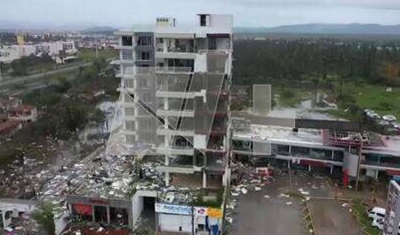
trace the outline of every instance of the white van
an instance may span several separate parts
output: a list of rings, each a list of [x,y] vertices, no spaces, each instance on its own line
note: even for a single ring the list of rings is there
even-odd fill
[[[385,212],[387,211],[383,208],[379,207],[375,207],[371,209],[370,209],[366,212],[368,213],[368,217],[373,219],[374,220],[382,218],[386,217],[385,216]]]

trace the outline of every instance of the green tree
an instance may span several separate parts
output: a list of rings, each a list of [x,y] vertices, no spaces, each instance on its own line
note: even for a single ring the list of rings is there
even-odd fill
[[[33,212],[32,216],[35,221],[40,225],[41,225],[48,235],[52,235],[55,234],[54,211],[53,213],[54,208],[52,204],[48,203],[41,203],[37,209]]]

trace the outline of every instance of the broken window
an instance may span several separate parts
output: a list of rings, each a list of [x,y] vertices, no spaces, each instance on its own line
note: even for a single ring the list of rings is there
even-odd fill
[[[200,26],[206,26],[206,15],[200,15]]]
[[[133,108],[125,108],[125,115],[130,116],[134,116],[135,114],[135,109]]]
[[[122,46],[132,46],[132,36],[122,36],[121,40]]]
[[[135,122],[133,121],[126,121],[125,124],[126,130],[133,131],[135,131]]]
[[[152,38],[150,37],[144,36],[140,36],[138,39],[138,46],[148,46],[152,45],[151,40],[152,42]]]
[[[150,52],[146,51],[142,51],[140,54],[140,59],[143,60],[150,60]]]
[[[133,79],[124,79],[124,86],[127,88],[133,88],[134,86],[134,84]]]

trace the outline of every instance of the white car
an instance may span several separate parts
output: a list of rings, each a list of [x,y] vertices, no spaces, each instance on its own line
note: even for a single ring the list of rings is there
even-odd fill
[[[392,115],[388,114],[390,115],[385,115],[381,118],[386,121],[392,122],[396,121],[396,117],[393,115]]]
[[[385,216],[386,210],[383,208],[379,207],[375,207],[371,209],[370,209],[367,211],[368,215],[368,217],[373,219],[374,220],[382,218],[382,220]]]
[[[380,219],[374,219],[371,225],[373,226],[371,227],[375,227],[379,229],[379,230],[383,230],[384,219],[382,218],[378,218]]]
[[[384,219],[382,218],[374,220],[373,219],[372,225],[371,223],[372,227],[376,227],[378,229],[382,231],[383,229]],[[400,224],[399,227],[398,234],[400,235]]]

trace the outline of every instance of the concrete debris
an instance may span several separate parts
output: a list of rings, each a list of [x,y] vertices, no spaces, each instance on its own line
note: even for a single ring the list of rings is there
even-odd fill
[[[304,191],[304,189],[300,188],[297,190],[303,195],[308,195],[311,194],[307,191]]]
[[[242,188],[241,191],[243,194],[247,194],[248,191],[244,188]]]
[[[262,188],[260,187],[255,187],[255,191],[261,191]]]
[[[289,202],[284,203],[287,205],[292,205],[292,202],[289,201]]]
[[[344,203],[343,202],[342,207],[350,207],[350,204],[348,203]]]
[[[268,195],[264,195],[264,197],[269,199],[271,197]]]
[[[277,196],[279,197],[283,197],[287,198],[291,197],[287,194],[281,193],[281,194]]]
[[[226,217],[226,221],[232,224],[233,222],[233,218],[229,217]]]

